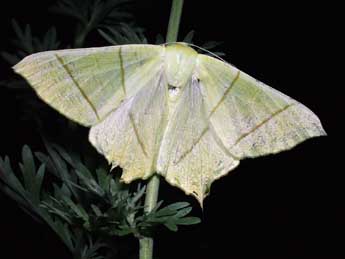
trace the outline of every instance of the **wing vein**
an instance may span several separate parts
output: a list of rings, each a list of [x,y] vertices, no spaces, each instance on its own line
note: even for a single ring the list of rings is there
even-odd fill
[[[131,122],[136,138],[142,150],[144,155],[146,156],[144,157],[148,157],[148,155],[145,148],[144,144],[140,137],[138,129],[136,126],[133,116],[130,112],[129,114],[130,122]]]
[[[234,146],[235,146],[243,139],[257,130],[267,123],[272,119],[280,114],[286,110],[296,104],[292,103],[287,105],[273,113],[267,118],[262,121],[254,127],[247,132],[243,134],[237,139],[233,145]]]
[[[210,118],[215,112],[218,108],[224,101],[227,96],[233,88],[236,82],[239,78],[240,74],[240,70],[239,69],[235,77],[232,81],[230,85],[226,90],[223,95],[218,102],[211,111],[208,117]]]
[[[208,125],[207,127],[205,127],[203,131],[201,133],[199,137],[194,141],[193,142],[193,143],[189,149],[185,151],[182,155],[180,155],[179,159],[175,161],[174,162],[175,166],[177,164],[185,158],[194,148],[201,140],[205,134],[206,134],[209,129]]]
[[[219,136],[214,128],[214,127],[210,120],[209,119],[210,131],[215,141],[225,154],[235,160],[240,160],[240,158],[238,157],[229,150],[231,149],[226,148],[226,147],[223,141]]]
[[[61,57],[59,57],[56,53],[55,56],[58,61],[65,71],[66,73],[70,78],[73,83],[79,91],[83,97],[89,105],[93,111],[96,117],[99,122],[100,118],[97,111],[95,107],[91,101],[83,90],[79,84],[74,78],[71,72],[67,66],[64,63]]]
[[[118,54],[119,54],[120,67],[121,83],[122,88],[125,96],[126,97],[127,93],[126,95],[125,79],[125,73],[123,61],[122,52],[122,47],[120,46]]]

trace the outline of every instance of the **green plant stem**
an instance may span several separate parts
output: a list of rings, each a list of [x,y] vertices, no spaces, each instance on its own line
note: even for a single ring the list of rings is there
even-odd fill
[[[178,34],[182,11],[184,0],[173,0],[170,16],[169,22],[167,35],[166,40],[166,42],[176,42]]]
[[[146,213],[150,212],[156,206],[158,197],[159,187],[160,180],[158,175],[156,174],[150,178],[146,188],[145,207],[144,209]],[[140,259],[152,259],[153,253],[153,238],[149,237],[142,237],[139,239],[140,249]]]
[[[166,38],[166,42],[176,42],[178,33],[182,10],[184,0],[173,0],[172,5],[169,21],[168,30]],[[158,197],[159,187],[159,176],[155,174],[149,180],[146,188],[145,207],[145,212],[147,213],[151,211],[156,206]],[[153,247],[154,241],[152,237],[143,237],[139,239],[140,249],[140,253],[139,259],[153,259]]]

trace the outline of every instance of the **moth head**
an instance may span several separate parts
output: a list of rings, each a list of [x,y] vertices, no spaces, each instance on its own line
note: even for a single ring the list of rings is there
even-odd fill
[[[197,58],[198,53],[193,49],[184,43],[174,43],[166,46],[165,63],[165,70],[168,82],[169,85],[175,87],[179,88],[183,87],[192,76]]]

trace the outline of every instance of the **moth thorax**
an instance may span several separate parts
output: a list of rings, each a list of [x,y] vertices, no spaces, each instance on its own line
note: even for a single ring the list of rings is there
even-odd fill
[[[191,80],[195,65],[198,53],[193,49],[183,43],[178,43],[174,44],[171,44],[166,47],[165,63],[165,67],[167,79],[169,85],[176,88],[180,88],[186,85],[187,81]]]

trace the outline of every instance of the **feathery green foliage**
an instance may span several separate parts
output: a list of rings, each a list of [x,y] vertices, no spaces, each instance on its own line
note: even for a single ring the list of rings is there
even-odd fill
[[[83,0],[60,0],[51,9],[52,12],[72,18],[75,22],[75,36],[73,46],[78,48],[84,46],[86,37],[93,31],[99,28],[113,28],[125,21],[127,22],[133,18],[131,14],[125,9],[132,0]]]
[[[2,191],[18,203],[21,208],[38,222],[47,224],[59,237],[71,252],[74,258],[104,258],[98,256],[116,256],[110,254],[114,252],[108,245],[114,236],[123,236],[131,234],[139,238],[143,235],[150,235],[156,227],[163,225],[175,232],[179,225],[189,225],[201,222],[198,218],[186,216],[192,211],[187,202],[179,202],[163,207],[161,201],[151,213],[144,213],[143,197],[146,188],[138,185],[136,191],[131,191],[127,185],[121,183],[119,179],[108,173],[110,168],[97,167],[91,171],[76,154],[70,153],[56,144],[45,142],[48,154],[37,152],[33,153],[27,145],[22,148],[22,161],[19,165],[20,176],[16,174],[12,167],[8,157],[0,158],[0,187]],[[54,181],[44,181],[48,178]]]
[[[10,64],[13,65],[17,63],[26,56],[33,53],[42,51],[51,50],[55,50],[60,47],[60,43],[57,39],[57,34],[56,29],[53,25],[42,37],[33,36],[31,27],[28,23],[24,28],[21,28],[17,21],[13,19],[12,22],[12,26],[15,33],[16,38],[11,40],[12,45],[17,48],[15,53],[3,52],[0,53],[3,58]]]

